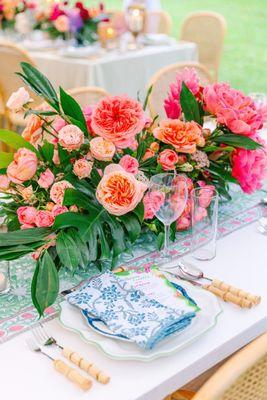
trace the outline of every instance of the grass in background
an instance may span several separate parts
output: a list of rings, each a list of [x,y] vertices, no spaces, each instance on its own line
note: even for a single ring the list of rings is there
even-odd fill
[[[267,93],[267,0],[162,0],[162,7],[169,12],[173,19],[173,36],[178,37],[180,29],[181,23],[187,14],[196,11],[204,10],[215,11],[223,14],[227,22],[228,28],[223,56],[220,71],[219,80],[230,82],[232,86],[247,93],[255,91],[263,92]],[[106,8],[121,8],[122,0],[105,0]],[[92,3],[90,0],[87,0],[87,4]]]

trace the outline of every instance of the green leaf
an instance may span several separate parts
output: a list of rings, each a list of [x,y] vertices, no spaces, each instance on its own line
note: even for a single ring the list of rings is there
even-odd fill
[[[45,243],[44,241],[40,241],[35,243],[30,246],[22,245],[14,246],[0,247],[0,260],[14,260],[19,258],[27,254],[34,252],[34,251]]]
[[[56,217],[54,222],[53,227],[54,230],[63,229],[70,227],[74,227],[83,232],[88,228],[89,222],[87,216],[83,214],[72,212],[68,212],[60,214]]]
[[[75,189],[66,189],[64,196],[63,203],[63,205],[69,206],[74,205],[76,205],[89,211],[92,211],[96,212],[100,211],[96,208],[94,208],[94,206],[90,200],[87,195]]]
[[[93,168],[90,175],[90,179],[92,183],[95,187],[97,187],[101,179],[101,177],[99,173],[96,168]]]
[[[41,318],[46,308],[52,305],[55,301],[58,295],[59,289],[59,279],[57,270],[55,265],[51,257],[47,251],[46,251],[41,258],[37,263],[36,269],[32,280],[31,291],[33,304],[34,304]]]
[[[44,159],[49,162],[52,162],[54,154],[54,146],[53,144],[46,141],[45,141],[44,145],[39,150]]]
[[[13,160],[13,156],[15,156],[11,153],[4,152],[0,152],[0,168],[6,168]]]
[[[213,141],[217,143],[229,145],[234,147],[247,149],[254,150],[262,147],[262,145],[257,142],[246,136],[235,134],[227,133],[213,138]],[[224,148],[220,149],[223,150],[223,149]]]
[[[69,231],[62,231],[57,235],[56,244],[56,250],[61,262],[65,267],[69,269],[74,270],[78,267],[80,259],[80,254],[76,244],[72,237],[67,232]]]
[[[85,194],[85,195],[90,197],[90,198],[95,200],[95,191],[91,184],[89,183],[85,180],[80,180],[73,174],[68,174],[66,177],[66,178],[76,189]],[[73,203],[69,205],[76,204],[74,203]]]
[[[32,114],[40,116],[53,116],[58,115],[58,113],[54,111],[45,111],[33,109],[28,109],[30,110],[27,110],[24,116],[25,119],[28,115],[32,115]]]
[[[138,218],[141,224],[142,224],[142,223],[144,219],[144,204],[142,200],[133,211],[133,212]]]
[[[71,157],[67,150],[63,149],[59,144],[58,147],[58,153],[60,161],[60,165],[61,165],[65,166],[64,165],[68,164]]]
[[[202,123],[198,103],[192,92],[190,91],[184,82],[182,82],[182,89],[180,95],[180,99],[181,107],[185,117],[186,121],[194,121],[200,124]]]
[[[18,149],[23,147],[28,149],[34,152],[40,157],[40,155],[38,151],[33,145],[28,142],[20,135],[15,132],[5,129],[0,129],[0,141],[17,150]]]
[[[157,246],[158,250],[161,250],[163,246],[164,242],[164,233],[162,232],[160,232],[157,237]]]
[[[61,106],[65,114],[72,119],[72,123],[79,122],[79,126],[87,137],[88,135],[88,131],[87,126],[84,115],[80,106],[74,98],[68,94],[60,87],[60,96]]]
[[[120,219],[124,225],[129,235],[131,241],[134,242],[139,236],[141,232],[141,226],[139,222],[137,217],[132,213],[130,213],[119,217],[121,218]]]
[[[89,256],[89,251],[86,242],[84,241],[79,233],[76,229],[68,229],[68,233],[74,241],[76,245],[77,249],[79,249],[79,265],[80,265],[84,268],[86,268],[88,266]]]
[[[148,104],[149,98],[153,89],[153,85],[151,85],[148,90],[147,92],[143,106],[144,112],[146,109]]]
[[[140,161],[143,157],[146,151],[147,146],[145,142],[143,141],[141,141],[138,146],[137,153],[137,158],[139,162],[140,162]]]
[[[28,244],[40,241],[41,240],[46,238],[52,231],[50,228],[30,228],[32,229],[20,230],[12,232],[0,233],[0,248],[6,246],[16,246],[20,244]]]

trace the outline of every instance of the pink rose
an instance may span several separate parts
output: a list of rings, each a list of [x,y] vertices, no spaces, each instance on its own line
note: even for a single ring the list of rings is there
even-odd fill
[[[216,83],[218,84],[209,85],[204,88],[203,97],[206,111],[216,116],[219,123],[225,125],[234,133],[249,136],[253,136],[256,132],[256,131],[262,127],[263,123],[262,115],[258,112],[251,98],[239,91],[231,88],[228,84],[222,83]]]
[[[162,167],[162,168],[164,171],[173,170],[175,169],[175,164],[177,164],[179,159],[177,154],[174,150],[166,149],[160,153],[157,160],[158,162]]]
[[[54,175],[48,167],[43,173],[41,173],[40,177],[37,182],[38,182],[39,186],[40,186],[45,189],[48,189],[53,183],[55,178]]]
[[[37,227],[49,227],[53,225],[54,221],[54,217],[52,213],[48,211],[41,210],[37,212],[35,220],[35,223]]]
[[[164,202],[164,197],[165,199],[164,193],[163,193],[159,191],[152,191],[154,192],[150,192],[146,193],[143,199],[144,207],[144,218],[147,219],[152,219],[155,215],[155,213],[159,210],[161,206]]]
[[[22,206],[17,209],[17,213],[18,219],[20,223],[21,224],[34,225],[37,212],[36,208],[28,206]]]
[[[21,230],[30,229],[35,227],[35,225],[31,224],[22,224],[20,227]]]
[[[93,111],[93,107],[89,106],[87,106],[83,108],[83,112],[85,119],[88,130],[93,137],[95,135],[92,128],[91,123],[92,115]]]
[[[51,125],[52,125],[53,129],[58,132],[64,127],[67,125],[67,122],[62,118],[58,116],[54,119],[54,120]]]
[[[135,175],[138,171],[139,165],[138,160],[133,157],[129,155],[124,155],[119,162],[119,166],[120,164],[124,169],[126,172],[131,173]]]
[[[96,195],[98,201],[109,213],[118,216],[123,215],[135,209],[137,205],[141,200],[147,188],[147,185],[141,182],[136,180],[133,174],[129,174],[120,166],[112,163],[109,167],[115,166],[112,172],[112,168],[106,171],[106,169],[103,177],[97,186]]]
[[[62,147],[68,151],[78,150],[84,142],[84,135],[80,128],[74,125],[66,125],[65,127],[61,128],[58,134],[58,137],[59,143]]]
[[[266,150],[262,148],[255,150],[248,150],[239,148],[234,151],[232,158],[232,174],[234,178],[236,178],[244,192],[250,194],[262,187],[263,181],[266,175],[267,157]]]
[[[35,175],[37,168],[37,161],[38,163],[37,157],[35,153],[25,148],[20,148],[14,155],[14,160],[9,165],[7,169],[7,175],[12,182],[16,183],[21,184],[26,181],[31,179]]]
[[[26,122],[27,120],[26,126],[23,131],[22,133],[22,137],[36,147],[44,142],[43,141],[43,125],[44,121],[38,116],[34,114],[32,114],[28,116]]]
[[[69,24],[69,20],[67,16],[65,15],[61,15],[54,21],[54,25],[57,30],[62,33],[64,33],[68,31],[70,27]]]
[[[144,127],[146,120],[144,112],[140,103],[126,96],[115,96],[113,97],[107,97],[101,100],[96,106],[93,111],[91,125],[94,132],[98,135],[114,143],[118,148],[127,148],[131,144],[137,133],[141,132]]]
[[[170,92],[167,97],[164,101],[164,107],[168,118],[175,119],[180,118],[182,112],[180,102],[180,95],[182,87],[182,83],[183,81],[195,96],[197,95],[200,89],[200,84],[198,76],[194,68],[184,68],[184,70],[178,73],[176,77],[176,82],[170,85]]]
[[[193,224],[197,223],[197,222],[201,221],[205,218],[207,217],[208,213],[206,208],[200,206],[200,207],[197,208],[194,212]]]
[[[67,207],[66,206],[56,205],[55,205],[52,210],[52,214],[55,219],[56,216],[69,211]]]
[[[114,155],[116,150],[115,145],[111,142],[99,136],[94,138],[90,141],[90,150],[91,154],[96,160],[103,161],[111,161]]]
[[[28,103],[32,101],[28,92],[24,87],[20,87],[17,91],[12,93],[6,104],[6,105],[11,111],[18,112],[18,111],[22,110],[23,106]]]
[[[210,204],[212,199],[215,195],[215,187],[212,185],[204,185],[203,188],[198,191],[199,201],[198,200],[200,207],[204,208],[208,208]]]
[[[63,200],[64,198],[65,190],[69,188],[73,188],[73,187],[68,181],[64,180],[58,182],[56,182],[53,184],[50,190],[50,197],[53,202],[57,204],[62,205]]]
[[[9,189],[10,181],[9,177],[5,174],[4,175],[0,175],[0,191],[5,191]]]
[[[176,225],[176,229],[179,230],[184,230],[188,229],[191,225],[191,208],[192,210],[191,196],[190,196],[192,191],[194,187],[193,182],[190,178],[186,177],[186,182],[188,193],[188,199],[185,207],[182,214],[181,215],[177,220]]]
[[[85,159],[78,159],[80,160],[76,160],[73,167],[73,171],[76,176],[80,179],[87,178],[90,176],[92,170],[93,164],[93,162],[89,161],[88,161]]]

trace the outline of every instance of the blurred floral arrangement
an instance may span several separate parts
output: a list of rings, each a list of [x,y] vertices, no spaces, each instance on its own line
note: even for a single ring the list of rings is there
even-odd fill
[[[32,282],[32,300],[40,315],[57,298],[59,287],[59,269],[65,267],[74,272],[79,268],[88,268],[90,261],[100,268],[108,262],[110,269],[114,266],[120,254],[130,248],[143,231],[152,231],[156,236],[159,249],[163,242],[163,226],[154,216],[161,204],[164,193],[153,195],[147,191],[150,177],[163,171],[176,171],[187,175],[187,185],[190,192],[194,186],[215,186],[222,197],[230,198],[228,183],[232,182],[240,185],[247,194],[261,187],[267,164],[266,149],[257,132],[262,127],[262,117],[249,97],[223,83],[214,84],[202,87],[194,70],[183,70],[172,85],[165,106],[168,118],[157,122],[157,117],[152,121],[146,114],[149,92],[143,106],[136,100],[123,96],[105,97],[98,104],[81,109],[78,103],[60,87],[59,96],[47,78],[29,64],[22,63],[22,73],[18,74],[29,87],[46,102],[37,110],[31,108],[30,93],[22,87],[10,97],[7,106],[13,111],[26,111],[27,124],[21,136],[14,132],[0,130],[0,140],[16,150],[15,154],[0,152],[0,190],[10,202],[1,202],[1,214],[4,218],[9,232],[0,234],[0,259],[13,260],[32,252],[37,265]],[[177,229],[187,229],[190,225],[191,204],[189,200],[183,214],[170,228],[173,241]],[[199,218],[205,215],[210,199],[205,189],[199,211]],[[213,116],[217,127],[212,131],[203,127],[205,115]]]
[[[0,0],[0,28],[4,30],[7,29],[15,29],[16,19],[18,15],[24,13],[28,10],[33,10],[36,6],[35,2],[28,1],[24,0],[23,1],[19,0]]]
[[[61,38],[66,39],[74,37],[79,44],[87,43],[91,43],[97,40],[97,26],[99,22],[108,20],[104,11],[104,7],[103,3],[100,3],[98,8],[89,8],[85,7],[83,2],[76,2],[73,7],[66,1],[61,3],[62,2],[53,3],[43,10],[36,10],[34,15],[36,23],[35,23],[34,28],[48,33],[51,38]]]

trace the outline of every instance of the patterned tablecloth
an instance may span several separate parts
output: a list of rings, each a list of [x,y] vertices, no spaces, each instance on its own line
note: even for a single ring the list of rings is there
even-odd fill
[[[38,315],[31,303],[30,290],[30,283],[34,268],[34,261],[29,257],[25,257],[11,263],[11,271],[12,289],[10,293],[5,295],[0,296],[0,343],[5,341],[26,330],[33,326],[38,320]],[[260,199],[267,194],[265,189],[257,192],[250,196],[244,195],[235,185],[232,189],[232,200],[227,202],[221,202],[219,209],[219,218],[218,237],[224,236],[253,222],[258,219],[261,213]],[[145,267],[154,264],[157,257],[157,252],[155,249],[155,236],[147,234],[141,237],[137,242],[131,252],[123,254],[120,258],[119,264],[122,264],[137,268],[141,266]],[[79,274],[72,275],[65,270],[60,272],[60,291],[74,286],[94,273],[99,272],[93,265],[89,267],[87,272],[79,272]],[[189,232],[177,232],[177,240],[171,245],[174,258],[187,253],[190,247],[190,239]],[[48,320],[56,317],[58,309],[58,305],[62,300],[61,294],[54,305],[46,310],[44,320]]]

